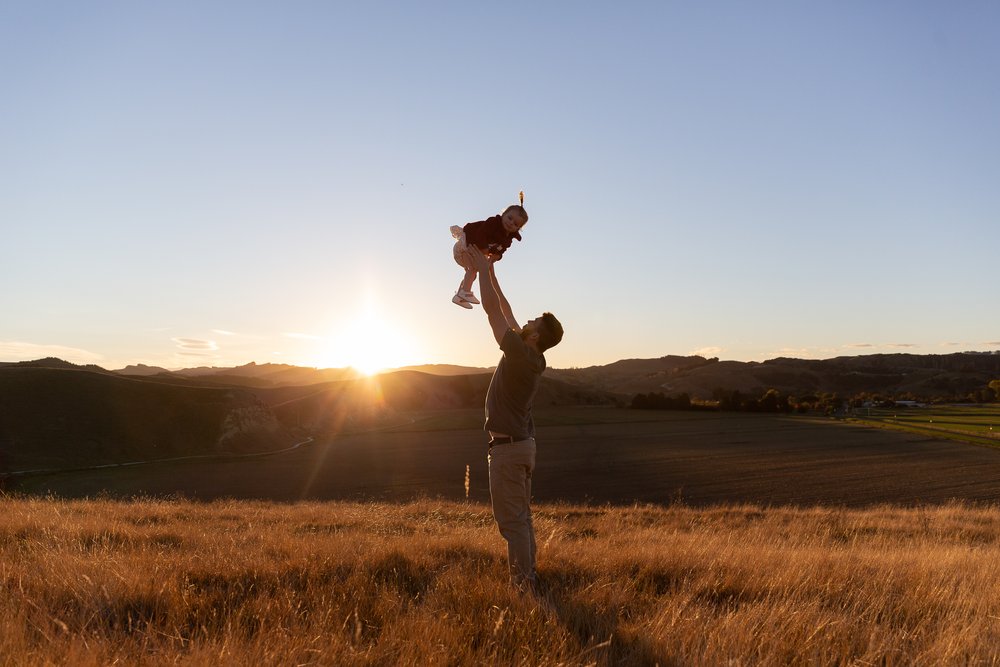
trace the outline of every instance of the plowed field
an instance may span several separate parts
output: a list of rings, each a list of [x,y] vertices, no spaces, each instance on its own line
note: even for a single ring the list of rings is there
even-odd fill
[[[582,408],[538,411],[538,455],[533,494],[538,502],[560,501],[619,504],[637,502],[670,503],[680,500],[689,505],[741,502],[776,504],[867,506],[880,503],[931,504],[956,499],[978,502],[1000,500],[1000,450],[915,435],[802,417],[656,412]],[[405,428],[332,438],[287,454],[260,459],[202,462],[181,462],[53,475],[22,480],[20,490],[35,493],[49,491],[68,496],[94,495],[179,494],[194,498],[263,498],[276,500],[369,498],[403,500],[424,495],[463,499],[466,465],[470,466],[470,499],[488,501],[485,435],[481,432],[479,411],[452,411],[414,417],[414,423]]]

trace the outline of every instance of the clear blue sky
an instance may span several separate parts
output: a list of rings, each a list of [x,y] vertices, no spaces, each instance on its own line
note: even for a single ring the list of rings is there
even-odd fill
[[[139,362],[170,367],[276,362],[318,365],[440,363],[492,365],[499,355],[482,310],[463,311],[449,301],[462,273],[452,259],[449,226],[485,218],[507,206],[523,188],[531,221],[496,270],[521,321],[550,309],[565,323],[566,340],[547,354],[550,367],[588,366],[625,358],[697,353],[742,360],[902,351],[926,353],[1000,349],[996,267],[1000,236],[1000,8],[996,2],[675,2],[573,3],[122,2],[2,2],[0,13],[0,361],[53,356],[115,368]]]

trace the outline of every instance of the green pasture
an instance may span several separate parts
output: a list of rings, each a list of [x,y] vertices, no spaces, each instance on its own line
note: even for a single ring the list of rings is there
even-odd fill
[[[896,430],[900,430],[988,446],[1000,447],[1000,404],[989,405],[908,407],[882,408],[860,408],[855,410],[852,416],[856,421]]]

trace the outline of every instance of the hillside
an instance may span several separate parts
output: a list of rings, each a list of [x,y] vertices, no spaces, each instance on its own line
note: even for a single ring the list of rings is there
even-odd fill
[[[547,369],[546,375],[572,384],[591,386],[622,395],[630,395],[642,392],[660,391],[665,383],[678,376],[693,369],[714,363],[717,359],[708,359],[698,356],[684,357],[672,355],[653,359],[630,359],[622,360],[605,365],[571,369]]]
[[[466,375],[473,374],[492,373],[495,367],[483,368],[485,367],[472,367],[447,364],[425,364],[423,365],[409,366],[391,369],[397,371],[403,371],[408,370],[437,375],[451,376],[452,375]]]
[[[276,364],[250,364],[234,368],[205,368],[168,372],[152,367],[129,367],[130,375],[117,374],[95,366],[76,366],[56,358],[0,365],[0,471],[42,467],[62,467],[209,453],[267,451],[289,445],[294,434],[320,434],[403,423],[409,411],[480,407],[490,381],[489,371],[456,367],[419,367],[442,371],[437,374],[403,369],[363,379],[350,369],[315,369]],[[752,395],[771,388],[793,395],[836,393],[847,396],[863,393],[949,400],[988,395],[984,388],[1000,375],[1000,354],[962,353],[947,355],[874,355],[817,360],[779,358],[759,363],[677,356],[622,360],[608,365],[577,369],[547,369],[536,399],[536,407],[623,404],[639,392],[687,393],[696,398],[711,398],[716,389],[738,390]]]
[[[441,376],[413,371],[396,371],[369,378],[296,387],[261,388],[254,391],[283,424],[320,434],[376,425],[387,425],[406,420],[399,414],[404,412],[480,407],[484,404],[491,374]],[[574,385],[543,377],[535,401],[536,407],[585,405],[614,405],[619,398],[611,393]]]
[[[129,366],[113,371],[119,375],[165,378],[169,377],[195,379],[219,385],[235,386],[264,387],[304,385],[363,377],[358,371],[350,368],[337,368],[321,369],[283,364],[258,364],[251,362],[242,366],[234,367],[197,367],[170,371],[164,368],[147,366],[142,364]]]
[[[737,390],[752,395],[772,388],[793,395],[825,393],[855,394],[862,393],[882,394],[893,397],[908,395],[925,400],[961,398],[986,386],[991,380],[1000,378],[1000,354],[965,352],[943,355],[885,354],[840,357],[823,360],[780,358],[759,362],[721,361],[716,358],[671,355],[648,359],[624,359],[605,365],[568,369],[548,368],[544,377],[586,390],[616,395],[625,400],[638,393],[661,392],[669,394],[686,393],[696,398],[709,399],[716,389]],[[316,369],[277,364],[250,364],[233,368],[201,367],[170,372],[145,366],[131,366],[116,373],[190,378],[219,385],[264,388],[299,386],[362,378],[352,369]],[[380,377],[402,372],[413,372],[441,377],[474,376],[492,373],[492,369],[439,364],[406,367],[385,372]],[[59,360],[43,360],[52,364]]]
[[[294,441],[291,432],[277,421],[271,411],[251,392],[235,388],[207,388],[129,378],[74,367],[52,368],[24,365],[0,366],[0,471],[46,468],[63,468],[202,454],[262,452],[287,447]]]
[[[276,386],[252,373],[186,375],[179,373],[159,373],[143,376],[122,376],[94,367],[79,367],[56,359],[0,366],[0,471],[70,467],[208,454],[265,452],[283,448],[304,437],[386,426],[407,422],[406,411],[482,407],[491,375],[433,375],[412,371],[399,371],[374,377],[299,385]],[[539,407],[555,405],[611,405],[617,398],[609,393],[544,378],[535,401]],[[291,378],[297,370],[293,368],[266,368],[265,375]],[[306,372],[306,380],[323,376]]]
[[[156,366],[151,366],[144,364],[130,365],[120,369],[114,369],[112,372],[120,375],[145,377],[157,375],[168,375],[171,373],[168,369]]]
[[[720,388],[754,394],[773,388],[788,394],[835,393],[850,395],[864,392],[898,397],[906,393],[925,400],[961,398],[986,386],[991,380],[1000,378],[1000,354],[976,353],[957,353],[948,355],[885,354],[842,357],[824,360],[778,358],[762,362],[722,361],[695,356],[628,360],[591,368],[551,370],[549,375],[567,382],[624,394],[659,392],[674,394],[685,392],[696,398],[711,398],[714,390]]]

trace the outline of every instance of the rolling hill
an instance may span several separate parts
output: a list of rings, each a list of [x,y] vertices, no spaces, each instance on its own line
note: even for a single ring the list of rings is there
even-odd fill
[[[274,451],[312,434],[318,436],[402,423],[410,411],[481,407],[490,381],[490,370],[434,365],[387,372],[371,378],[359,377],[350,369],[316,369],[274,364],[169,371],[148,367],[130,367],[114,373],[93,365],[79,366],[57,359],[43,359],[31,362],[0,363],[0,472],[40,468],[59,468],[196,455]],[[874,355],[817,360],[779,358],[759,363],[677,356],[622,360],[608,365],[577,369],[547,369],[536,397],[536,406],[603,405],[626,404],[636,393],[688,394],[696,398],[709,398],[719,388],[753,394],[771,388],[794,395],[832,393],[849,396],[864,392],[892,396],[910,395],[924,399],[963,397],[983,389],[992,380],[1000,378],[1000,354],[962,353],[947,355]]]
[[[339,433],[348,430],[393,424],[406,420],[405,413],[416,411],[429,411],[482,407],[492,375],[487,373],[440,376],[414,371],[395,371],[368,378],[304,386],[256,389],[255,393],[273,412],[283,424],[317,434]],[[535,401],[536,407],[582,405],[614,405],[621,402],[622,398],[612,393],[566,383],[543,376]]]
[[[96,367],[81,367],[59,360],[47,359],[17,364],[0,364],[0,473],[44,468],[59,469],[186,456],[257,453],[280,450],[310,435],[321,436],[403,423],[409,411],[475,407],[483,405],[490,374],[434,375],[413,371],[396,371],[374,377],[277,386],[249,372],[237,375],[226,370],[192,376],[174,372],[122,376]],[[536,405],[612,405],[618,397],[606,392],[544,378],[536,399]],[[264,373],[287,378],[296,372],[296,368],[264,369]],[[306,372],[304,379],[324,376]],[[259,380],[264,386],[247,386]]]
[[[220,385],[258,387],[267,387],[314,384],[324,382],[359,378],[363,375],[351,368],[339,368],[321,369],[283,364],[258,364],[251,362],[242,366],[234,367],[204,367],[188,368],[172,371],[159,367],[152,367],[141,364],[129,366],[113,371],[119,375],[130,376],[163,378],[167,377],[197,379]]]
[[[752,394],[772,388],[791,394],[838,393],[845,395],[869,393],[893,396],[911,395],[925,400],[963,398],[971,392],[984,388],[991,380],[1000,378],[1000,353],[965,353],[942,355],[884,354],[841,357],[824,360],[778,358],[762,362],[719,361],[715,358],[669,356],[656,359],[636,359],[619,361],[612,364],[579,369],[554,369],[546,372],[549,376],[570,383],[624,395],[654,392],[670,394],[686,393],[696,398],[709,399],[717,387]]]
[[[81,367],[0,366],[0,472],[40,468],[62,468],[207,454],[264,452],[285,448],[295,442],[293,432],[278,421],[268,407],[250,391],[238,388],[209,388],[127,378]]]

